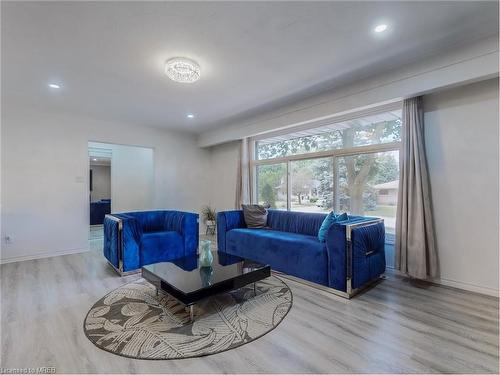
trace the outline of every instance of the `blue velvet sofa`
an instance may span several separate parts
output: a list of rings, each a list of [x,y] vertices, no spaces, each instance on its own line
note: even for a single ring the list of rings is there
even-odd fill
[[[246,227],[242,210],[218,212],[217,223],[217,239],[219,251],[239,256],[270,265],[272,269],[332,288],[341,296],[349,298],[364,287],[379,278],[386,271],[384,243],[385,232],[383,219],[357,216],[348,216],[348,220],[340,221],[331,225],[327,232],[326,242],[320,242],[317,235],[326,214],[268,210],[267,229],[250,229]]]
[[[96,202],[90,202],[90,225],[94,225],[103,224],[105,215],[111,213],[111,199],[103,199]]]
[[[177,211],[145,211],[143,212],[131,212],[106,215],[104,222],[104,241],[103,252],[105,257],[115,270],[121,274],[138,270],[144,265],[176,259],[192,254],[196,254],[199,240],[199,214]]]

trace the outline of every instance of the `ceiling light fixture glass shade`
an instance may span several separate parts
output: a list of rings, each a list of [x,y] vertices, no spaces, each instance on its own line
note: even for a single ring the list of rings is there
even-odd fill
[[[185,83],[191,83],[197,81],[200,77],[200,66],[194,61],[187,58],[178,57],[167,60],[165,64],[165,74],[172,80],[176,82]]]
[[[386,31],[388,27],[386,24],[379,24],[381,25],[377,25],[374,30],[375,32],[380,33]]]

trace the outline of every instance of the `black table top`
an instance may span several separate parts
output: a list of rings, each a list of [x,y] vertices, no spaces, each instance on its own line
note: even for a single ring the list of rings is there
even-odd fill
[[[156,263],[142,267],[142,274],[144,278],[184,303],[190,304],[207,297],[216,294],[239,288],[270,276],[270,266],[236,256],[220,252],[213,252],[213,262],[211,267],[200,267],[197,254],[166,262]]]

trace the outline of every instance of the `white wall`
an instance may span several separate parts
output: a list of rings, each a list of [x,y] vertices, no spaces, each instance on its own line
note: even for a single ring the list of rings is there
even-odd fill
[[[432,192],[439,260],[441,271],[441,283],[492,294],[498,294],[499,274],[499,144],[498,78],[425,96],[425,137]]]
[[[92,171],[92,190],[90,193],[92,202],[98,201],[102,199],[111,199],[111,170],[110,166],[102,165],[91,165],[90,168]]]
[[[210,151],[198,148],[194,136],[140,126],[101,121],[92,118],[50,113],[46,111],[8,105],[2,108],[1,222],[2,228],[1,260],[5,262],[82,251],[88,248],[88,220],[89,216],[88,175],[88,141],[92,141],[149,147],[154,149],[154,208],[164,208],[196,211],[209,202],[210,193],[208,176]],[[11,236],[12,244],[6,244],[3,240],[6,235]]]
[[[211,168],[210,172],[211,190],[211,204],[217,211],[234,210],[237,178],[237,168],[239,152],[239,142],[231,142],[210,148],[211,156]]]

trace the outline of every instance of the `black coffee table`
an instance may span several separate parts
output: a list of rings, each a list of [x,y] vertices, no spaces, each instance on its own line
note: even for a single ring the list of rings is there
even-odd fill
[[[199,301],[208,297],[240,288],[254,282],[254,293],[256,292],[255,283],[270,276],[271,272],[270,266],[258,263],[254,261],[221,252],[213,252],[214,261],[211,267],[199,267],[198,256],[194,255],[166,262],[156,263],[142,267],[142,277],[157,287],[157,295],[159,290],[168,293],[189,308],[191,321],[194,317],[193,306]]]

